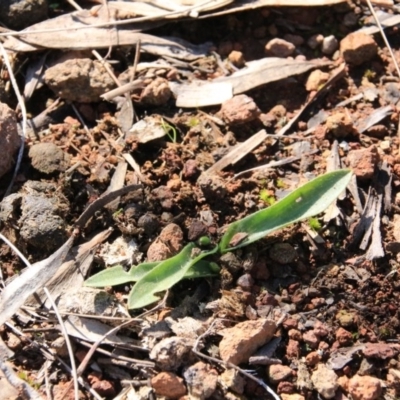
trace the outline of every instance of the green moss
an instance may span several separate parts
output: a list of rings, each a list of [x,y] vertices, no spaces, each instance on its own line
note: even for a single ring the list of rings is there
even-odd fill
[[[318,231],[320,230],[322,226],[319,220],[315,217],[312,217],[308,219],[308,223],[311,229],[315,230],[313,231]]]
[[[269,206],[275,203],[276,203],[276,201],[275,197],[271,195],[269,190],[265,189],[262,189],[260,192],[260,199]]]

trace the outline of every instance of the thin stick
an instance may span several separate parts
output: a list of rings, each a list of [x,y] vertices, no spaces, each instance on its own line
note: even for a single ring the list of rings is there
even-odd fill
[[[52,400],[53,398],[50,388],[50,385],[48,373],[48,368],[46,368],[45,371],[45,381],[46,391],[46,395],[49,400]]]
[[[388,49],[396,69],[398,75],[400,78],[400,69],[388,40],[377,15],[376,14],[372,4],[370,0],[366,0],[369,8],[371,12],[380,31],[382,37]]]
[[[0,41],[0,51],[7,68],[13,88],[18,101],[19,106],[21,110],[22,116],[22,130],[21,145],[19,151],[17,160],[13,175],[10,183],[6,191],[5,196],[9,195],[13,186],[20,167],[24,150],[25,144],[25,140],[27,137],[27,114],[25,105],[23,97],[20,92],[12,69],[7,52],[6,52],[2,43]]]
[[[145,316],[152,313],[160,308],[164,306],[169,293],[169,291],[167,291],[162,301],[158,304],[152,309],[143,313],[137,317],[123,323],[119,325],[107,332],[93,344],[77,369],[77,374],[79,378],[82,375],[86,368],[91,358],[97,349],[104,340],[111,334],[118,332],[121,328],[139,320],[140,321]],[[64,398],[66,394],[70,389],[70,385],[68,385],[62,394],[61,398]]]
[[[82,125],[85,131],[93,143],[95,143],[94,139],[91,133],[82,116],[79,112],[75,105],[72,102],[71,104],[72,108],[74,112],[78,118]]]
[[[72,374],[74,382],[75,400],[79,400],[79,387],[77,378],[76,367],[72,347],[64,324],[61,316],[58,312],[58,309],[51,296],[50,293],[46,287],[43,288],[52,306],[60,324],[62,332],[65,338],[71,363]],[[18,248],[0,233],[0,237],[20,258],[28,268],[32,267],[31,263],[27,260],[25,256],[20,252]]]
[[[26,258],[13,243],[8,240],[4,235],[0,233],[0,239],[2,239],[17,255],[23,262],[27,267],[31,267],[31,264]]]
[[[50,293],[45,286],[44,291],[48,298],[60,324],[61,330],[67,345],[68,352],[71,364],[72,375],[74,384],[74,390],[75,400],[79,400],[79,389],[77,371],[72,346],[63,320],[61,316],[58,312],[58,309],[52,298]]]
[[[132,83],[136,75],[137,68],[140,57],[140,54],[141,42],[139,39],[138,42],[136,44],[135,54],[133,67],[130,79],[130,83]]]
[[[30,337],[19,330],[14,326],[6,322],[5,325],[7,325],[13,332],[22,337],[31,344],[37,346],[45,357],[50,360],[56,359],[63,367],[68,373],[72,372],[70,367],[58,356],[54,354],[50,353],[47,347],[41,343],[34,341]],[[94,398],[98,400],[103,400],[103,398],[86,382],[79,376],[78,380],[81,385],[90,393],[91,393]],[[0,341],[1,344],[1,338]]]

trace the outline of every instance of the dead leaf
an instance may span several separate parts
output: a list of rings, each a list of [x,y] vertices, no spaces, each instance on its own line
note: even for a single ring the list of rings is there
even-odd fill
[[[340,348],[332,352],[331,356],[327,362],[328,367],[334,370],[338,370],[342,368],[352,360],[354,354],[364,349],[366,345],[358,345],[356,346]]]
[[[202,176],[214,174],[223,169],[227,166],[236,163],[262,143],[266,139],[267,135],[266,131],[263,129],[258,132],[245,141],[233,147],[227,154],[214,164],[199,177],[200,180]]]
[[[9,35],[3,46],[8,50],[20,52],[27,52],[41,50],[45,48],[79,50],[86,49],[107,48],[113,46],[136,45],[140,40],[141,50],[156,55],[163,55],[186,60],[193,60],[207,55],[210,45],[193,45],[181,39],[175,38],[164,38],[138,32],[143,28],[139,25],[135,24],[121,26],[97,27],[95,25],[110,24],[108,11],[106,7],[102,7],[98,14],[92,14],[91,10],[81,10],[59,16],[33,25],[19,33],[22,39]],[[8,36],[1,33],[0,36]]]
[[[112,230],[107,230],[98,234],[89,241],[73,248],[72,249],[67,259],[60,267],[56,273],[47,281],[45,285],[49,291],[53,299],[58,299],[64,294],[69,292],[77,287],[81,287],[86,277],[90,267],[91,267],[96,247],[106,239],[111,234]],[[37,306],[38,300],[41,306],[42,301],[47,307],[51,308],[50,304],[46,302],[47,296],[41,287],[35,293],[31,298],[27,300],[28,304]]]
[[[15,279],[3,290],[0,303],[0,325],[4,324],[8,319],[12,317],[32,294],[41,288],[45,286],[48,281],[56,274],[70,250],[73,243],[73,237],[70,237],[64,245],[49,257],[37,263],[33,264],[31,268],[26,268],[22,274]]]
[[[177,97],[176,104],[177,107],[200,107],[219,104],[226,100],[229,94],[234,95],[243,93],[249,90],[268,83],[281,80],[294,75],[299,75],[312,69],[331,65],[331,62],[315,61],[301,61],[272,57],[267,57],[262,59],[248,62],[245,67],[229,76],[218,78],[211,81],[195,81],[185,84],[171,84],[171,89]]]
[[[308,7],[330,5],[345,2],[345,0],[308,0],[306,1],[296,0],[236,0],[232,5],[225,8],[224,10],[206,14],[199,17],[200,18],[206,18],[245,11],[251,10],[263,7],[281,7],[285,6],[304,7]],[[393,2],[389,0],[371,0],[371,3],[380,6],[393,7]]]

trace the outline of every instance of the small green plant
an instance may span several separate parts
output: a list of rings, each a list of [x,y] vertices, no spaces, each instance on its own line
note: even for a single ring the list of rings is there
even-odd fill
[[[200,119],[197,117],[191,117],[186,123],[187,126],[191,128],[192,128],[200,124]]]
[[[210,262],[206,258],[216,253],[223,254],[248,245],[260,239],[277,230],[301,220],[305,220],[322,212],[344,191],[351,178],[351,170],[338,170],[318,177],[297,189],[279,201],[267,208],[254,213],[229,225],[218,244],[211,249],[207,249],[210,244],[208,240],[200,240],[201,244],[190,243],[184,247],[180,253],[164,261],[152,263],[144,263],[132,267],[129,271],[125,271],[122,266],[118,266],[104,270],[93,276],[84,283],[88,286],[97,287],[112,286],[132,282],[136,282],[129,295],[127,305],[129,309],[142,308],[160,300],[160,293],[167,290],[183,279],[216,275],[218,268],[214,262]]]
[[[119,217],[122,213],[123,215],[123,208],[121,208],[117,210],[113,213],[113,218],[115,219]]]
[[[317,232],[318,231],[322,228],[321,222],[316,217],[312,217],[308,219],[308,223],[311,229]]]
[[[262,189],[260,192],[259,196],[262,201],[268,206],[269,206],[273,205],[276,201],[275,197],[272,195],[271,195],[269,190],[267,189]]]
[[[20,370],[17,374],[18,377],[27,383],[33,388],[36,390],[40,389],[40,387],[41,385],[33,380],[33,379],[29,377],[28,373],[26,371]]]
[[[278,178],[275,183],[275,186],[279,189],[284,189],[288,186],[287,185],[281,178]]]
[[[177,141],[177,132],[175,127],[166,122],[162,119],[161,122],[161,126],[170,140],[172,141],[170,142],[176,143]]]
[[[366,69],[364,72],[363,76],[370,81],[374,79],[376,76],[376,72],[370,69]]]

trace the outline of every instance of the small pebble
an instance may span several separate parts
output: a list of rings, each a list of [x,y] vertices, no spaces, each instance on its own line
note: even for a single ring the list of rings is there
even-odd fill
[[[239,68],[242,68],[245,64],[245,60],[242,52],[234,50],[229,54],[228,59],[233,65]]]
[[[312,36],[308,39],[307,43],[310,48],[314,50],[322,43],[324,39],[323,35],[319,34],[317,34]]]
[[[267,55],[285,58],[292,55],[296,48],[294,44],[282,39],[278,38],[274,38],[267,43],[265,47],[265,51]]]
[[[289,34],[285,34],[283,37],[283,39],[291,43],[297,47],[302,45],[303,43],[304,45],[304,39],[303,37],[299,35]]]
[[[331,55],[338,49],[339,45],[338,40],[332,35],[329,36],[324,38],[322,42],[322,46],[321,49],[322,53],[326,54],[327,55]]]
[[[250,274],[245,274],[240,277],[239,277],[237,281],[237,285],[241,287],[244,290],[251,290],[254,284],[254,280]]]
[[[391,146],[391,145],[390,141],[386,140],[382,141],[381,141],[379,145],[381,149],[385,151],[390,150]]]

